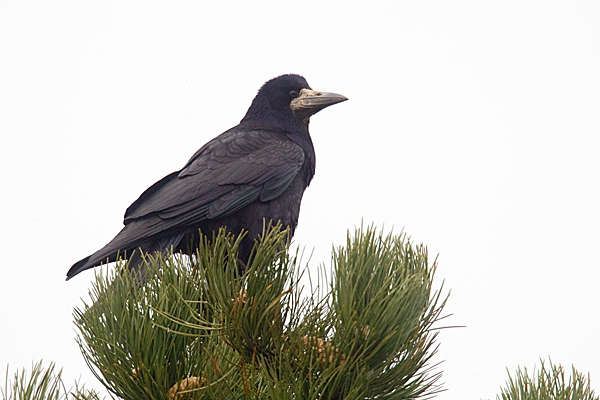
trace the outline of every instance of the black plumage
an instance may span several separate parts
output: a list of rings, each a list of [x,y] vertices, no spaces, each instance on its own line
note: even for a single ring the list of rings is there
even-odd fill
[[[112,241],[96,252],[74,264],[67,274],[67,280],[87,269],[116,260],[117,256],[134,254],[130,261],[130,268],[139,269],[141,264],[140,254],[171,249],[186,251],[191,250],[189,244],[198,240],[198,229],[208,235],[224,226],[233,234],[245,230],[249,232],[240,247],[240,261],[245,262],[250,254],[254,240],[262,231],[265,221],[290,226],[292,235],[297,224],[302,196],[315,174],[315,152],[308,129],[310,116],[328,106],[347,100],[343,95],[313,91],[303,77],[291,74],[280,76],[269,81],[262,86],[240,124],[216,137],[198,150],[181,170],[168,175],[150,187],[126,210],[123,228]]]

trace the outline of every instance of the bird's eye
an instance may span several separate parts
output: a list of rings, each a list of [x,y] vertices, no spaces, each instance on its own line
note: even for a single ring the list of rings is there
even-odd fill
[[[289,92],[289,95],[293,98],[297,98],[299,96],[299,92],[295,90],[293,90]]]

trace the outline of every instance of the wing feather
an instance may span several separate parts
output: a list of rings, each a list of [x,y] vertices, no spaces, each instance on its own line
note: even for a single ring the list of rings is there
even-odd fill
[[[305,158],[303,149],[280,133],[269,131],[244,131],[235,129],[226,132],[205,145],[195,154],[181,171],[169,175],[149,188],[126,211],[125,224],[155,214],[163,222],[155,221],[149,231],[154,233],[169,229],[181,224],[192,224],[207,219],[217,218],[229,215],[255,201],[270,201],[281,195],[299,172]]]

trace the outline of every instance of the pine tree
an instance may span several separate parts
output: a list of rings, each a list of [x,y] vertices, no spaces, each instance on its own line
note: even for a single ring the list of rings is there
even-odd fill
[[[405,235],[383,235],[371,227],[357,230],[343,246],[333,251],[331,274],[326,274],[324,267],[308,293],[303,293],[300,283],[303,272],[298,254],[290,254],[288,232],[277,228],[266,229],[242,274],[235,254],[241,238],[221,232],[214,238],[202,240],[195,257],[159,255],[145,259],[154,276],[142,285],[123,263],[114,273],[99,274],[90,292],[91,303],[75,310],[80,346],[86,361],[97,377],[111,393],[126,400],[207,399],[411,399],[431,396],[441,389],[437,382],[441,375],[430,362],[437,348],[435,322],[439,320],[446,298],[431,287],[436,262],[430,264],[425,246],[414,246]]]
[[[90,291],[90,301],[74,311],[80,348],[86,361],[96,376],[114,397],[128,400],[247,399],[412,399],[433,397],[442,389],[438,381],[441,375],[430,362],[437,349],[435,325],[448,298],[431,287],[437,263],[429,263],[426,247],[412,244],[405,234],[384,236],[371,227],[349,234],[346,245],[334,250],[330,270],[323,267],[306,294],[302,292],[301,277],[308,272],[302,268],[299,254],[290,254],[288,233],[276,227],[265,230],[242,274],[236,252],[241,239],[221,232],[210,240],[204,237],[195,256],[159,255],[145,259],[152,278],[143,283],[121,262],[112,273],[99,273]],[[571,377],[566,377],[562,366],[542,363],[541,368],[531,376],[520,368],[501,390],[498,400],[600,400],[590,386],[590,379],[573,368]],[[68,390],[53,363],[44,368],[39,361],[30,371],[17,371],[12,379],[6,374],[4,388],[0,388],[1,400],[100,400],[98,393],[77,384]]]

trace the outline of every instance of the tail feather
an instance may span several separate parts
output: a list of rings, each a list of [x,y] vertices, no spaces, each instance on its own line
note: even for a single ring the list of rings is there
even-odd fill
[[[130,259],[129,268],[139,272],[143,280],[145,280],[145,272],[143,266],[143,254],[152,254],[155,252],[164,252],[170,250],[172,247],[177,246],[186,233],[180,233],[149,241],[142,243],[138,243],[120,248],[117,246],[120,244],[118,239],[121,233],[105,246],[93,254],[79,261],[72,266],[67,273],[67,281],[83,271],[98,266],[103,263],[115,262],[120,255],[124,259]]]
[[[72,266],[67,273],[67,279],[66,277],[67,282],[69,280],[81,272],[92,267],[87,265],[89,260],[91,256],[88,256],[79,261]]]

